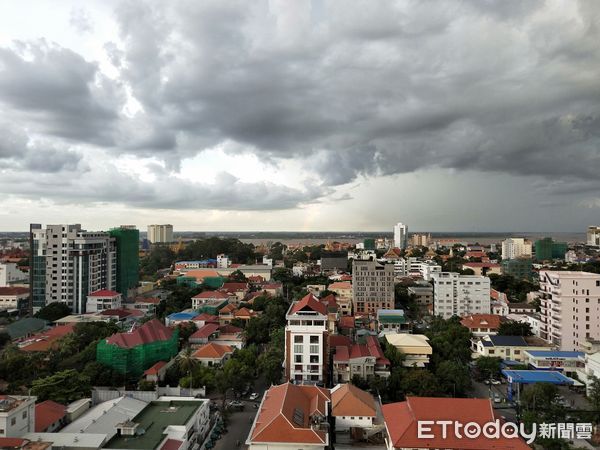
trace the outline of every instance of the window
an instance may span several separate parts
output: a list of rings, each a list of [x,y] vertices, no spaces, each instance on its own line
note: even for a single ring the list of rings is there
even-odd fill
[[[294,345],[294,353],[303,353],[303,346],[301,345]]]
[[[310,345],[310,353],[319,353],[319,345]]]
[[[303,343],[303,336],[301,335],[298,335],[294,336],[294,343]]]
[[[27,411],[23,411],[22,416],[23,419],[26,419],[27,417]]]
[[[319,342],[319,336],[310,336],[310,343],[313,344],[318,344]]]
[[[14,417],[12,418],[11,419],[11,426],[14,426],[16,423],[16,418]]]
[[[302,355],[295,355],[295,363],[302,363]]]

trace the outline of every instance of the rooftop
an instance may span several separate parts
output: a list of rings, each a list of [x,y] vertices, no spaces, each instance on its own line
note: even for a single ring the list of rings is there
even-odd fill
[[[171,338],[173,331],[172,329],[167,327],[157,319],[152,319],[131,332],[117,333],[106,339],[106,342],[124,348],[132,348],[141,345],[157,341],[165,341]]]
[[[108,290],[104,289],[105,290],[98,290],[93,292],[88,295],[88,297],[111,298],[113,297],[120,296],[121,294],[117,292],[112,290]]]
[[[350,383],[345,384],[339,384],[331,390],[332,416],[365,416],[372,417],[376,416],[376,408],[375,401],[372,395],[367,392],[362,390]]]
[[[308,294],[298,301],[293,303],[289,310],[289,314],[295,314],[302,311],[311,311],[316,312],[323,315],[327,315],[327,309],[325,305],[318,301],[318,299],[312,294]]]
[[[29,294],[29,288],[27,287],[17,287],[8,286],[4,287],[0,287],[0,296],[15,296]]]
[[[63,418],[66,414],[66,406],[50,400],[45,401],[35,405],[35,432],[42,432],[48,428],[51,425]]]
[[[185,425],[204,402],[201,400],[191,401],[154,401],[149,404],[131,420],[136,423],[146,432],[142,435],[130,436],[115,436],[106,444],[104,448],[122,449],[141,449],[143,450],[154,449],[165,439],[164,430],[171,425]]]

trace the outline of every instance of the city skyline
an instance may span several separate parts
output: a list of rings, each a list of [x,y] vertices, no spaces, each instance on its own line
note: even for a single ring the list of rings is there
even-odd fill
[[[27,230],[29,223],[81,223],[88,229],[106,229],[123,224],[173,223],[176,230],[203,231],[300,231],[387,230],[401,219],[412,230],[435,231],[580,232],[600,221],[600,185],[597,174],[600,157],[600,101],[597,90],[600,68],[598,51],[600,6],[592,1],[506,2],[447,2],[434,10],[419,1],[364,3],[355,9],[337,1],[285,2],[161,2],[87,1],[34,2],[11,0],[0,4],[0,187],[0,231]]]

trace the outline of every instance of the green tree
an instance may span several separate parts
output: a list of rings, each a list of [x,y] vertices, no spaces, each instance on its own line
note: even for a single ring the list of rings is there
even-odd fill
[[[73,369],[55,373],[47,377],[34,380],[31,389],[31,394],[38,397],[38,401],[52,400],[59,403],[67,404],[73,401],[90,395],[90,379],[86,376]]]
[[[437,396],[440,392],[440,387],[437,378],[428,369],[410,369],[405,373],[401,382],[402,390],[406,395],[411,395],[424,397],[427,396]]]
[[[436,375],[441,389],[447,394],[451,394],[455,397],[464,397],[471,386],[470,374],[468,367],[462,363],[454,361],[442,361],[437,367]]]
[[[198,360],[194,358],[193,354],[193,350],[189,345],[177,356],[177,365],[181,373],[183,373],[192,378],[193,371],[196,365],[198,365]],[[193,380],[191,382],[193,385]]]
[[[247,278],[246,277],[241,270],[237,270],[230,274],[228,278],[230,282],[247,282]]]
[[[564,408],[558,403],[558,389],[555,385],[548,383],[537,383],[529,386],[522,390],[520,397],[523,408],[536,414],[544,420],[549,421],[559,420],[562,417],[564,417]]]
[[[35,317],[52,322],[68,315],[71,314],[71,309],[66,303],[60,302],[53,302],[41,308],[34,316]]]
[[[138,383],[138,389],[141,391],[154,391],[156,388],[156,383],[152,381],[142,380]]]
[[[596,423],[600,422],[600,379],[595,376],[591,376],[590,378],[588,392],[588,399],[594,411],[595,419]]]
[[[498,335],[515,336],[532,336],[533,334],[531,326],[529,323],[509,320],[501,323],[498,329]]]
[[[497,378],[500,374],[501,364],[502,358],[498,357],[491,357],[483,356],[475,359],[475,365],[480,376],[482,380],[483,379]]]

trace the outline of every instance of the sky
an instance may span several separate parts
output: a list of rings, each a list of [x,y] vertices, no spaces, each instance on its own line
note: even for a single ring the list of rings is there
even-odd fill
[[[79,223],[91,231],[124,224],[172,223],[177,231],[298,231],[389,230],[399,221],[418,231],[581,231],[600,220],[600,3],[596,1],[449,0],[445,1],[241,0],[136,0],[3,0],[0,4],[0,231],[25,231],[30,223]]]

